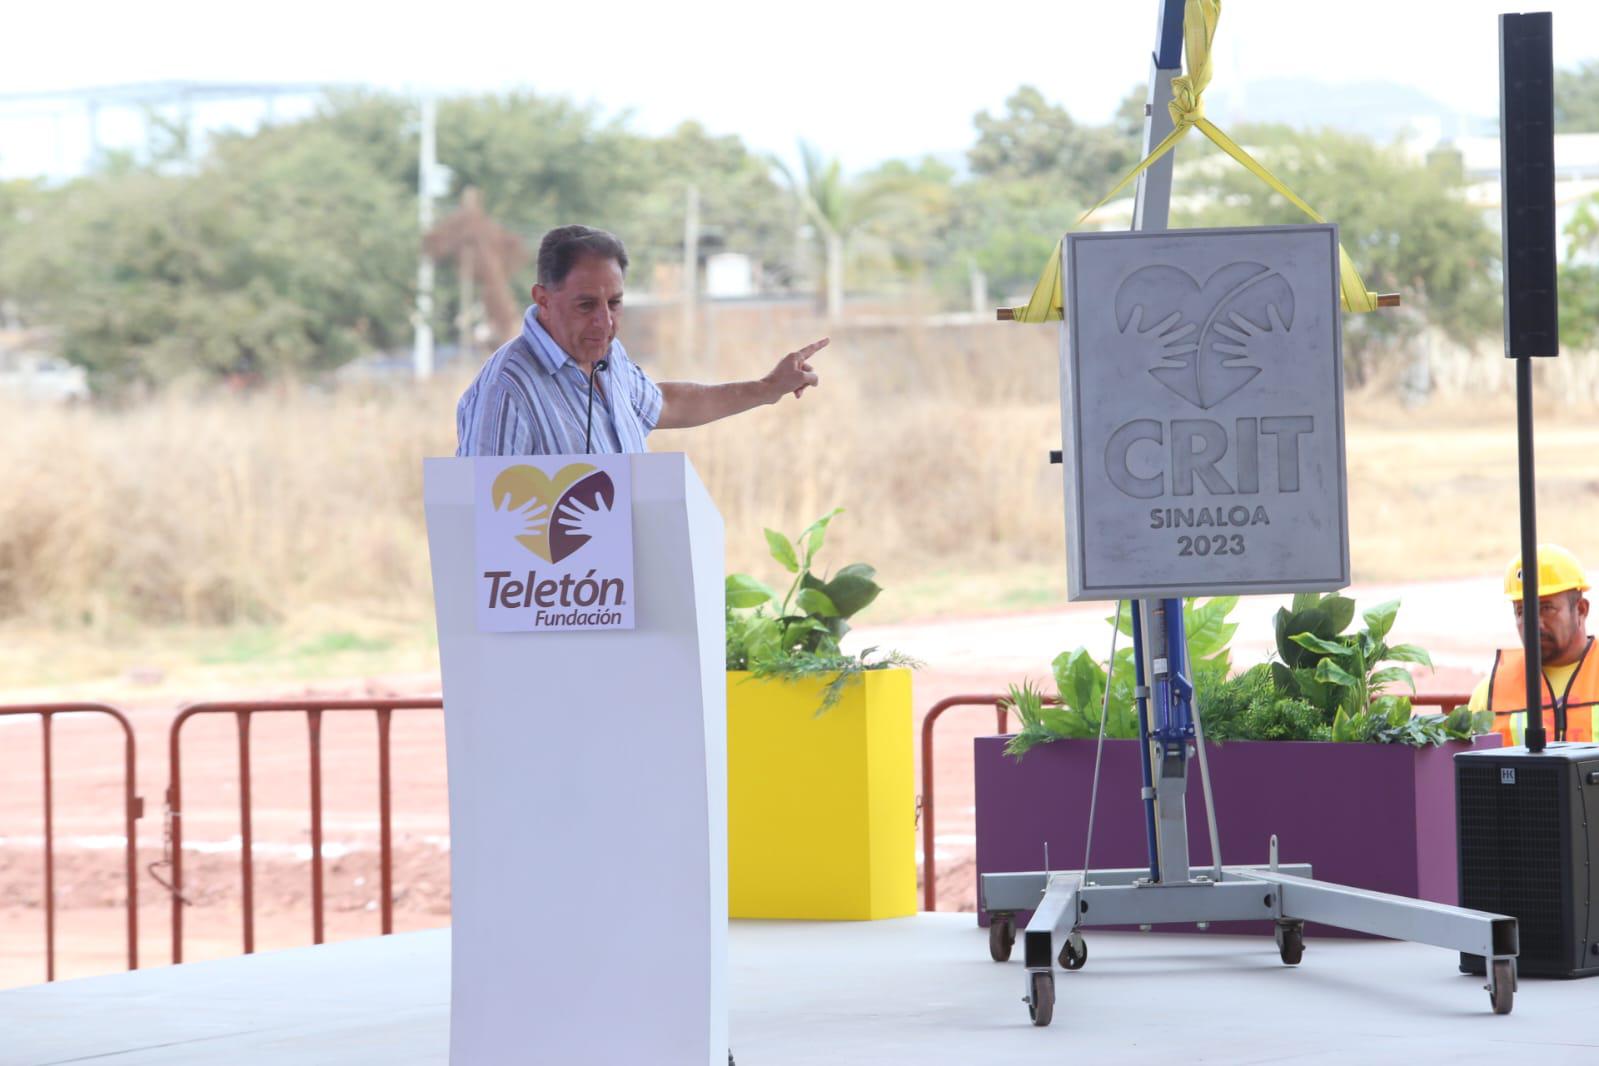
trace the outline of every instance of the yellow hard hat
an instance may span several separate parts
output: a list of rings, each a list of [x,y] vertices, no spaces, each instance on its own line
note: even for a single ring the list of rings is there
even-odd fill
[[[1559,545],[1544,543],[1537,547],[1538,571],[1538,593],[1540,598],[1569,590],[1587,590],[1589,585],[1581,565],[1573,554]],[[1518,555],[1507,567],[1503,589],[1508,600],[1519,601],[1524,598],[1521,559]]]

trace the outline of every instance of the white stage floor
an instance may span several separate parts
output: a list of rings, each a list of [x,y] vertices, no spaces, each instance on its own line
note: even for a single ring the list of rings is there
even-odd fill
[[[1522,980],[1512,1015],[1492,1016],[1481,980],[1456,973],[1454,956],[1441,950],[1387,942],[1312,940],[1298,969],[1283,967],[1270,940],[1198,935],[1089,933],[1090,959],[1082,972],[1057,971],[1057,1007],[1053,1025],[1037,1030],[1027,1020],[1020,961],[994,965],[971,915],[939,914],[879,923],[732,923],[732,1032],[739,1066],[906,1066],[1156,1061],[1269,1062],[1599,1062],[1599,1027],[1593,1023],[1599,981]],[[0,991],[0,1066],[129,1066],[382,1064],[386,1066],[444,1066],[447,1060],[449,935],[440,930]],[[532,1051],[505,1066],[540,1063]],[[626,1024],[627,1003],[616,1003],[617,1024]],[[651,1066],[566,1063],[551,1066]],[[624,970],[614,988],[628,988]]]

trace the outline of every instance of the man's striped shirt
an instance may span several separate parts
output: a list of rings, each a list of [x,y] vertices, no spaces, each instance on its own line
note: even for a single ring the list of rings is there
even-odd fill
[[[522,334],[504,345],[487,361],[461,399],[457,408],[458,456],[584,453],[590,381],[538,321],[536,304],[525,313]],[[607,357],[608,369],[595,373],[591,451],[596,453],[645,452],[645,438],[659,420],[662,404],[660,388],[630,359],[619,341],[613,341]]]

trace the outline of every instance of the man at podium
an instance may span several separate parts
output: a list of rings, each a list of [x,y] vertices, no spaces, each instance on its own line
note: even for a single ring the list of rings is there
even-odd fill
[[[829,342],[826,337],[782,357],[768,374],[758,380],[717,384],[653,381],[629,358],[617,338],[628,258],[623,242],[611,233],[578,224],[552,229],[542,238],[537,259],[537,279],[521,334],[498,349],[460,399],[457,410],[458,456],[643,452],[651,429],[693,427],[775,402],[790,392],[797,398],[819,381],[810,359]]]

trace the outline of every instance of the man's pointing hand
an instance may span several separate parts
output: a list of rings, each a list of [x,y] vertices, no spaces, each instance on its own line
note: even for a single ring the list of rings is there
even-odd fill
[[[796,398],[800,398],[805,389],[819,384],[819,375],[812,369],[811,358],[830,343],[830,338],[823,338],[781,358],[773,369],[763,380],[771,387],[775,399],[791,391]]]

